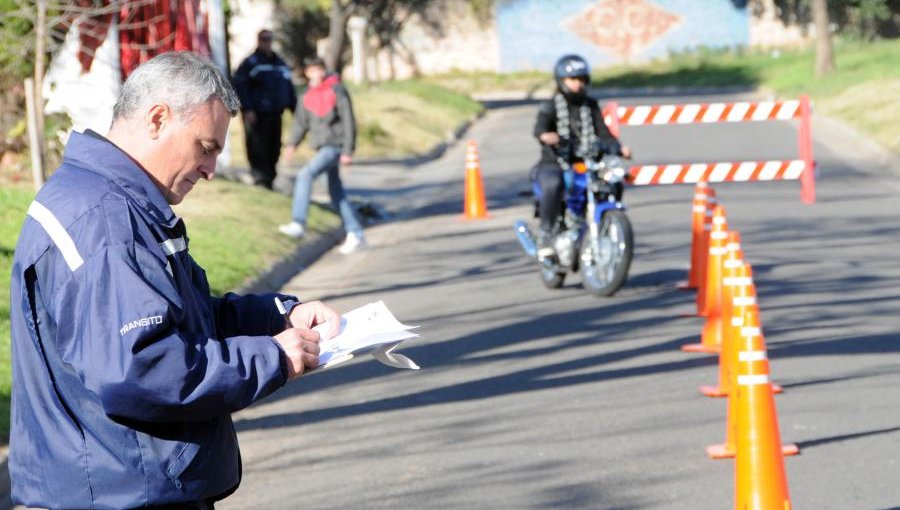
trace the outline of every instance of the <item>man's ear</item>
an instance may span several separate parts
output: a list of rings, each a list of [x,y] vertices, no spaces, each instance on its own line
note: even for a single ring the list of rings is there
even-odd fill
[[[162,104],[154,104],[149,110],[146,115],[146,128],[149,135],[154,140],[161,136],[162,131],[172,122],[173,118],[172,112],[168,105]]]

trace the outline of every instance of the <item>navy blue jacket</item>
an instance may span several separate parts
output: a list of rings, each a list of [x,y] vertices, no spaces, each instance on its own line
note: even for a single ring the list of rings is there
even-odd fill
[[[277,54],[273,53],[269,56],[262,52],[257,50],[242,62],[233,76],[233,84],[240,100],[242,109],[263,113],[275,113],[280,114],[287,109],[293,111],[297,103],[296,93],[291,78],[291,71],[287,65]]]
[[[240,479],[240,456],[230,415],[286,384],[287,368],[283,352],[271,336],[285,328],[271,295],[211,298],[205,274],[188,253],[189,241],[183,224],[142,169],[122,151],[101,136],[90,132],[72,134],[61,166],[34,199],[22,228],[14,258],[10,301],[13,373],[12,417],[9,459],[13,500],[33,508],[126,508],[223,497],[235,489]]]

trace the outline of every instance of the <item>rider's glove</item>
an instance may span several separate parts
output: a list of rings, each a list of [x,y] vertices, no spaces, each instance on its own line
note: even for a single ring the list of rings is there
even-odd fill
[[[608,142],[598,140],[594,142],[591,152],[590,157],[594,159],[600,159],[605,154],[611,154],[621,156],[621,144],[615,140]]]

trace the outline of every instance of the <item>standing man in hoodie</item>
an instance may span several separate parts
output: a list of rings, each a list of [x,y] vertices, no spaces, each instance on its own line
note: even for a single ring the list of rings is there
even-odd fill
[[[296,148],[303,140],[307,133],[311,133],[311,142],[316,151],[315,156],[297,173],[293,199],[292,222],[279,226],[280,232],[291,237],[299,238],[304,235],[312,184],[319,175],[327,172],[329,192],[333,207],[340,212],[347,236],[339,251],[344,255],[366,247],[362,227],[352,206],[346,196],[340,176],[340,164],[351,164],[356,138],[356,127],[350,98],[346,89],[340,82],[339,75],[327,73],[323,58],[313,57],[304,60],[304,73],[308,81],[308,87],[295,111],[292,131],[283,155],[286,161],[292,158]]]
[[[265,29],[258,32],[258,48],[240,64],[233,77],[233,84],[241,102],[243,125],[245,133],[246,149],[254,184],[271,189],[276,175],[276,168],[281,150],[282,116],[285,110],[294,110],[297,100],[292,81],[290,68],[272,49],[273,31]]]

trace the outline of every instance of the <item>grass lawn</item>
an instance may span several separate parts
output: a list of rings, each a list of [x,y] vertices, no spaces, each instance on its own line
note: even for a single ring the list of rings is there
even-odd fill
[[[10,357],[10,325],[9,321],[10,301],[10,280],[13,255],[19,231],[24,220],[26,211],[34,195],[30,188],[12,188],[2,187],[0,191],[0,290],[0,358],[0,443],[5,443],[8,436],[11,386]]]

